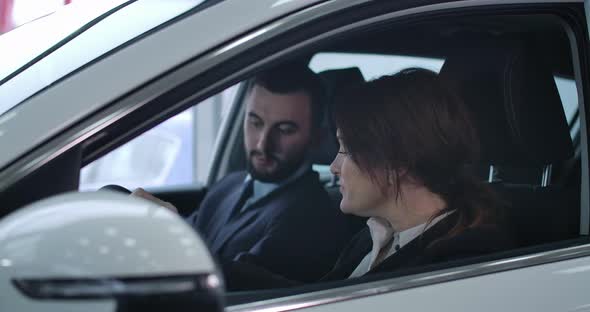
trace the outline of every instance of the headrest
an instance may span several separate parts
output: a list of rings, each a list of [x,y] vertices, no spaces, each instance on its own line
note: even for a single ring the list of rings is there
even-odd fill
[[[336,137],[336,130],[331,118],[331,108],[333,105],[334,95],[340,89],[349,85],[363,83],[364,79],[360,70],[356,67],[350,67],[352,68],[337,69],[322,71],[319,75],[326,87],[326,98],[323,111],[324,115],[322,119],[320,130],[320,144],[312,150],[311,160],[313,164],[329,165],[334,159],[338,150],[338,145]]]
[[[539,56],[539,51],[533,49],[521,40],[512,39],[478,41],[468,46],[462,46],[460,52],[450,56],[446,60],[439,75],[463,100],[473,115],[480,138],[482,151],[481,158],[486,163],[496,165],[529,166],[541,166],[569,159],[573,154],[573,147],[562,105],[552,72]]]
[[[349,67],[349,68],[327,70],[318,74],[321,78],[326,84],[328,88],[329,93],[333,93],[340,88],[345,87],[352,84],[359,84],[365,81],[359,68],[355,67]]]

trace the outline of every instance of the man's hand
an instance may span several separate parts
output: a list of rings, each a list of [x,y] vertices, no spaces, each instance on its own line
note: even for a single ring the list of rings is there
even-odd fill
[[[178,213],[178,211],[176,207],[170,203],[159,199],[141,188],[136,188],[131,194],[131,196],[133,196],[145,199],[150,201],[160,206],[162,206],[176,213]]]

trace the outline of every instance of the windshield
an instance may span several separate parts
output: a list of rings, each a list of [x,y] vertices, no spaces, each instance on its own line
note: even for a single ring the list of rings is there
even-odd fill
[[[88,63],[98,58],[121,45],[201,4],[204,0],[108,0],[102,1],[83,2],[78,5],[68,5],[54,13],[19,27],[14,30],[0,36],[0,51],[3,51],[0,63],[0,116],[32,95]]]

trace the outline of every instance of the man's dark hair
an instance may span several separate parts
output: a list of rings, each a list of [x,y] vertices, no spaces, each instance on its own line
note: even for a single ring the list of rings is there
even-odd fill
[[[310,97],[311,103],[312,127],[316,129],[320,126],[323,115],[323,103],[325,99],[325,89],[320,77],[308,68],[304,62],[292,62],[290,63],[285,63],[258,73],[253,78],[250,85],[250,90],[256,85],[260,86],[273,93],[286,94],[302,91],[306,93]]]

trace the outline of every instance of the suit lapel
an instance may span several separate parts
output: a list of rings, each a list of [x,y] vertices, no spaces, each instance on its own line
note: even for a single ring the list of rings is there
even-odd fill
[[[219,216],[214,218],[214,220],[218,220],[213,228],[215,230],[215,234],[211,236],[210,243],[213,252],[217,252],[223,242],[226,238],[228,231],[227,226],[233,216],[238,213],[245,200],[251,195],[252,179],[247,182],[243,183],[241,190],[238,192],[229,192],[228,198],[222,202],[218,209],[217,209]],[[223,207],[228,207],[228,209],[223,209]]]
[[[229,223],[225,224],[223,229],[215,240],[212,248],[215,253],[220,253],[224,247],[231,239],[233,237],[238,234],[240,230],[249,224],[253,222],[255,218],[258,214],[258,211],[254,210],[249,210],[236,217],[231,219]]]
[[[217,226],[218,232],[211,246],[212,252],[218,253],[222,250],[227,242],[242,229],[249,224],[254,221],[255,217],[260,214],[260,209],[271,206],[271,202],[276,199],[285,191],[287,186],[292,187],[290,186],[298,181],[305,183],[303,180],[313,176],[314,171],[308,170],[302,175],[281,185],[276,189],[252,203],[244,212],[239,212],[246,199],[251,196],[253,184],[252,178],[245,184],[244,188],[236,198],[228,201],[227,206],[233,208],[223,211],[224,214],[220,220],[224,220]]]
[[[332,270],[321,279],[323,281],[327,281],[344,279],[348,278],[367,254],[371,251],[372,243],[369,228],[366,227],[356,235],[342,252]]]
[[[382,262],[378,265],[369,271],[368,274],[378,272],[389,272],[408,264],[408,263],[416,260],[423,252],[425,247],[428,243],[423,239],[423,236],[418,237],[395,253],[387,258]]]

